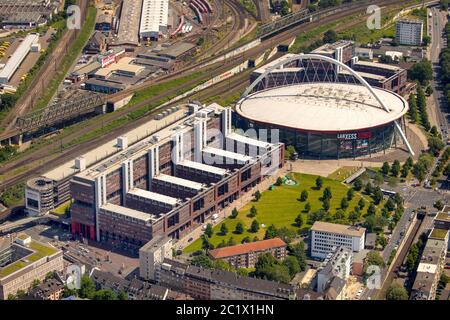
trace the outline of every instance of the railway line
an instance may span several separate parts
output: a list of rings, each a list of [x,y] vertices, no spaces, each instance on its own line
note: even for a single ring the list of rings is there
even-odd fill
[[[258,46],[248,51],[243,54],[209,66],[205,70],[199,67],[204,62],[186,68],[162,79],[166,81],[201,70],[203,74],[198,78],[175,87],[157,96],[107,115],[103,120],[104,126],[134,110],[153,103],[167,96],[177,92],[183,88],[201,80],[205,80],[220,74],[233,67],[250,57],[258,56],[276,44],[283,42],[295,36],[301,31],[308,31],[326,23],[330,22],[365,11],[365,6],[356,5],[351,9],[323,19],[306,24],[300,25],[273,36],[270,40],[265,40]],[[45,159],[45,163],[26,170],[2,182],[2,187],[7,187],[37,175],[63,163],[89,150],[94,146],[106,141],[112,136],[117,136],[123,134],[133,128],[146,122],[157,113],[162,111],[158,109],[154,109],[146,115],[136,120],[127,123],[109,132],[107,136],[99,136],[74,146],[63,149],[56,155],[52,154],[56,145],[47,145],[35,151],[24,156],[19,160],[6,164],[0,168],[0,174],[16,170],[25,165]],[[196,97],[215,96],[246,85],[248,77],[240,75],[231,79],[228,87],[224,84],[206,89]],[[94,122],[64,137],[59,141],[63,145],[86,134],[98,128],[98,122]],[[144,89],[154,84],[154,80],[121,92],[110,97],[118,100],[137,91]],[[381,6],[399,4],[405,2],[396,0],[390,1],[382,0],[373,2]]]
[[[15,123],[15,119],[29,110],[34,103],[42,97],[46,87],[53,77],[69,47],[76,39],[80,31],[76,29],[70,29],[64,33],[58,45],[48,58],[38,73],[30,84],[28,88],[17,102],[13,110],[4,118],[0,124],[0,128],[5,128],[5,131],[11,130]],[[79,3],[81,10],[81,19],[83,22],[87,14],[89,0],[80,0],[76,2]]]

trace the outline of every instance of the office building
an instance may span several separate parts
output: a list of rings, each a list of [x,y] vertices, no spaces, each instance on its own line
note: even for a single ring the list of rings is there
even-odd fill
[[[364,249],[365,237],[365,228],[331,223],[326,222],[316,221],[311,228],[311,256],[313,257],[325,259],[329,253],[333,251],[334,247],[338,247],[341,246],[354,252],[358,252]]]
[[[404,45],[421,46],[423,39],[423,24],[424,24],[422,20],[414,19],[402,19],[397,21],[396,28],[396,35],[395,37],[398,44]]]

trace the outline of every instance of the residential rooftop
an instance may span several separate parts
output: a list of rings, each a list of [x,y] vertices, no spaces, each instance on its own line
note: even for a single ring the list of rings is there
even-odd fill
[[[430,234],[429,238],[440,239],[445,239],[447,236],[449,231],[448,230],[440,229],[433,228],[433,229]]]
[[[285,242],[279,238],[270,239],[243,244],[221,248],[215,249],[208,252],[214,259],[218,259],[255,252],[263,251],[274,248],[287,246]]]

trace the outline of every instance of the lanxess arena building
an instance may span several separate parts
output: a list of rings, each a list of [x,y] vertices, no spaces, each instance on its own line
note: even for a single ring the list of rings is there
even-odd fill
[[[404,124],[403,116],[408,112],[408,104],[401,96],[393,92],[378,88],[372,88],[365,80],[349,67],[331,58],[312,54],[294,56],[268,69],[252,83],[236,106],[240,124],[247,128],[264,129],[278,129],[279,139],[287,145],[293,145],[300,155],[321,158],[350,158],[365,156],[385,150],[398,143],[404,143],[412,154],[412,151],[404,133]]]

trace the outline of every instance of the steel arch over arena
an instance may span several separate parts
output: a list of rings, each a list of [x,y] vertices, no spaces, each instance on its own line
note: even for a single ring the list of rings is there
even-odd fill
[[[415,155],[402,128],[405,127],[404,116],[408,110],[408,104],[401,96],[393,92],[378,88],[373,88],[356,72],[346,65],[332,58],[316,54],[293,55],[274,65],[266,68],[246,90],[236,105],[238,120],[243,127],[259,129],[279,129],[279,139],[288,145],[294,145],[301,155],[323,158],[351,158],[373,154],[387,149],[396,144],[399,136],[410,153]]]

